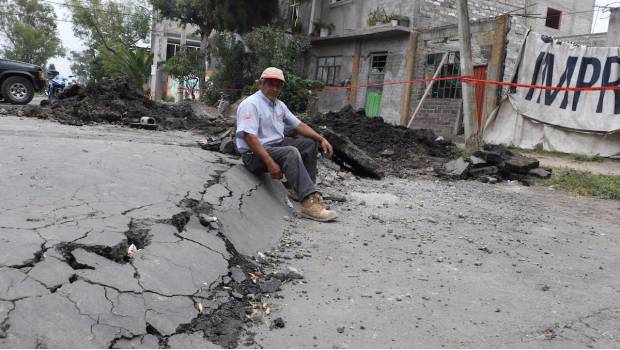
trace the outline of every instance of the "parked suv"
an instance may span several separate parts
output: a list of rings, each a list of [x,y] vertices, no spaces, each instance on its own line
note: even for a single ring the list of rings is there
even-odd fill
[[[4,59],[0,59],[0,99],[13,104],[27,104],[33,99],[35,91],[43,91],[46,85],[46,81],[42,67],[27,63]]]

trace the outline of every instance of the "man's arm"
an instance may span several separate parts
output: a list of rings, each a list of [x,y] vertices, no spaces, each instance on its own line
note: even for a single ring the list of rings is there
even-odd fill
[[[324,138],[305,123],[301,122],[295,130],[301,135],[312,139],[318,143],[326,154],[331,158],[333,154],[333,149],[330,143]]]
[[[266,150],[262,145],[260,141],[256,135],[246,132],[244,135],[244,139],[253,153],[257,156],[263,161],[266,166],[268,171],[273,179],[277,179],[278,180],[283,178],[282,171],[280,167],[272,158]]]

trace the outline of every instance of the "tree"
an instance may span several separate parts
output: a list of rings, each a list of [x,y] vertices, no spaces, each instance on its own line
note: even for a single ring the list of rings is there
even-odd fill
[[[268,24],[278,13],[278,0],[261,0],[259,5],[255,0],[150,0],[155,10],[159,11],[163,18],[178,21],[184,25],[196,25],[201,38],[201,49],[206,55],[207,41],[213,30],[243,33],[248,31],[257,26]]]
[[[257,76],[264,68],[271,66],[279,67],[286,72],[293,73],[300,75],[299,67],[296,63],[297,58],[311,47],[308,37],[295,35],[292,36],[280,29],[269,26],[256,28],[256,29],[244,35],[243,39],[250,50],[250,72],[253,76]]]
[[[73,54],[75,68],[81,71],[78,75],[89,80],[95,80],[103,77],[126,76],[137,87],[142,88],[149,76],[153,55],[139,45],[149,41],[151,13],[146,7],[147,3],[140,0],[131,0],[123,2],[95,0],[66,0],[71,9],[75,35],[85,41],[88,49],[81,53]]]
[[[83,85],[90,81],[97,81],[105,77],[105,72],[103,66],[102,60],[95,50],[91,49],[87,49],[79,52],[73,51],[70,52],[71,57],[70,59],[72,63],[70,67],[77,79],[78,83]]]
[[[173,57],[166,62],[164,66],[164,71],[173,76],[179,81],[179,86],[181,87],[185,86],[186,82],[192,80],[199,80],[199,77],[204,74],[204,57],[201,51],[193,49],[189,49],[186,47],[182,47],[180,51]],[[195,95],[194,88],[199,87],[194,85],[190,91],[192,100],[195,100]]]
[[[66,0],[72,12],[74,34],[85,42],[88,47],[101,51],[106,50],[114,52],[119,45],[129,49],[135,49],[140,42],[148,42],[150,31],[150,12],[140,0],[130,0],[122,2],[95,0]]]
[[[139,88],[143,88],[147,81],[150,74],[151,65],[153,61],[153,56],[148,49],[140,48],[128,49],[121,45],[115,47],[115,52],[107,51],[102,51],[102,62],[104,70],[112,76],[126,76],[130,82]]]
[[[0,32],[6,39],[7,44],[3,48],[3,55],[7,58],[23,61],[42,66],[52,57],[64,55],[64,50],[58,37],[55,12],[51,5],[41,3],[37,0],[0,0]]]

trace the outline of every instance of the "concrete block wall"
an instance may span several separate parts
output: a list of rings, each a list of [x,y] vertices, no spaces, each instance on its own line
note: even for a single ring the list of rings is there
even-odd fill
[[[436,68],[427,66],[427,55],[432,54],[459,51],[458,30],[455,25],[451,25],[437,28],[421,33],[418,39],[418,46],[415,58],[414,79],[431,78]],[[415,128],[432,128],[437,134],[447,138],[452,138],[453,129],[456,121],[461,99],[437,98],[427,98],[424,102],[420,111],[412,125]],[[490,57],[496,25],[495,19],[486,19],[472,23],[471,27],[472,39],[472,50],[474,65],[486,65]],[[414,84],[412,91],[412,97],[409,115],[414,112],[428,84]]]
[[[553,37],[556,39],[563,41],[571,42],[576,44],[588,46],[593,47],[608,47],[607,37],[607,33],[596,33],[594,34],[589,34],[569,36],[565,36]]]
[[[461,107],[462,101],[461,99],[445,99],[430,98],[426,99],[421,111],[414,121],[413,128],[431,128],[439,136],[441,136],[447,139],[451,139],[454,137],[453,132],[459,111]]]
[[[452,24],[457,24],[457,0],[418,0],[418,10],[415,19],[415,28],[420,29]],[[475,20],[497,16],[508,12],[515,11],[523,7],[524,0],[470,0],[469,4],[470,20]]]
[[[371,54],[375,52],[387,52],[387,60],[384,81],[389,82],[402,81],[406,75],[407,51],[408,35],[389,39],[380,39],[366,41],[362,44],[361,51],[359,78],[359,83],[363,85],[368,83],[368,78],[371,61]],[[381,115],[387,123],[399,124],[403,89],[402,85],[383,86],[381,106]],[[367,89],[359,89],[357,95],[356,108],[365,108]]]

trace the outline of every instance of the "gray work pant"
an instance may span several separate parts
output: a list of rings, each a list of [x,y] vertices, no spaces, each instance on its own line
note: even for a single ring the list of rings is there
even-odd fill
[[[279,164],[289,184],[296,192],[300,200],[315,192],[315,184],[317,172],[317,160],[318,150],[317,143],[313,140],[303,137],[292,138],[286,137],[281,143],[268,145],[263,146],[277,164]],[[250,151],[242,155],[242,159],[247,169],[254,173],[263,173],[267,172],[267,168],[263,161],[256,155]]]

